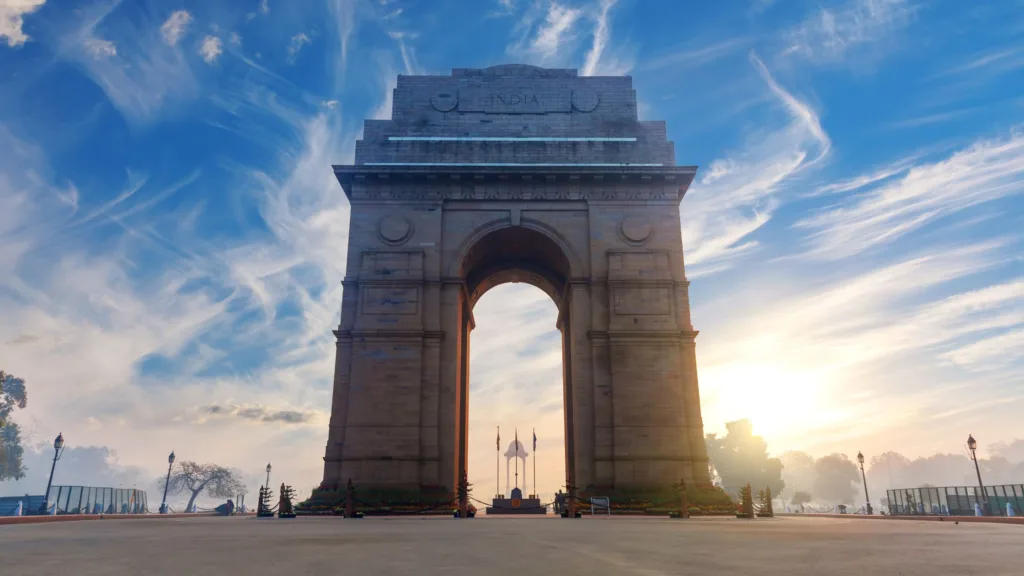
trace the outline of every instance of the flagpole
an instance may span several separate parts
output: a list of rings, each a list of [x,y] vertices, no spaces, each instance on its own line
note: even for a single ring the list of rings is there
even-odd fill
[[[534,496],[539,498],[539,493],[537,490],[536,474],[537,460],[538,460],[536,448],[536,438],[535,429],[533,429],[533,443],[534,465],[533,469],[534,489]]]
[[[496,455],[496,490],[495,495],[498,496],[500,489],[500,425],[497,428]]]

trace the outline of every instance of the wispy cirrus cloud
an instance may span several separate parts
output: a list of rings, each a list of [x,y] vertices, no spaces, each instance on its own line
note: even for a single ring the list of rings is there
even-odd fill
[[[796,54],[818,63],[842,61],[855,50],[866,48],[875,54],[883,53],[891,44],[891,34],[907,26],[914,17],[916,6],[908,0],[847,0],[835,8],[822,7],[785,35],[788,45],[783,54]]]
[[[157,24],[152,14],[142,10],[130,13],[119,10],[119,3],[109,4],[86,10],[74,23],[75,28],[60,36],[58,51],[59,56],[75,64],[103,90],[112,104],[131,124],[148,124],[163,112],[196,98],[199,93],[199,86],[186,57],[178,45],[169,45],[162,30],[163,23]]]
[[[804,431],[813,430],[814,443],[840,442],[851,434],[850,423],[856,418],[859,436],[881,433],[908,419],[922,418],[937,407],[948,406],[961,392],[965,371],[985,370],[992,378],[983,385],[990,395],[1023,364],[1020,349],[1015,347],[1024,321],[1024,286],[1019,278],[986,286],[977,275],[1008,266],[1020,244],[1007,241],[983,241],[972,244],[936,246],[874,266],[856,265],[856,269],[817,270],[811,283],[758,286],[756,302],[772,300],[770,310],[760,305],[741,312],[734,321],[705,330],[701,376],[705,420],[719,422],[749,414],[778,444],[809,443],[789,435],[791,410],[740,401],[754,381],[769,388],[785,386],[785,402],[800,413]],[[729,297],[696,309],[696,318],[722,312],[721,306],[736,306],[737,298]],[[897,389],[902,400],[898,405],[874,400],[893,396]],[[794,269],[786,273],[806,278]],[[989,362],[998,355],[1006,362]],[[869,404],[871,417],[863,419]]]
[[[979,204],[1024,192],[1024,134],[1016,131],[1007,137],[980,140],[942,160],[908,166],[904,164],[881,170],[887,179],[863,178],[863,186],[847,186],[845,192],[853,195],[840,204],[798,221],[795,227],[809,231],[810,256],[828,259],[843,258],[888,244],[939,219],[962,211]],[[903,173],[902,177],[893,178],[894,173]]]
[[[539,3],[527,9],[513,30],[520,33],[518,40],[507,48],[507,53],[531,58],[541,64],[549,64],[559,62],[566,59],[574,48],[579,33],[575,26],[583,15],[582,9],[571,7],[552,1],[547,4],[546,9],[540,9]]]
[[[146,461],[147,446],[163,445],[168,437],[196,447],[192,434],[250,426],[245,440],[226,452],[215,446],[178,455],[241,465],[245,453],[262,450],[284,423],[293,435],[310,439],[308,454],[290,449],[280,456],[308,477],[316,476],[322,407],[329,404],[333,343],[329,330],[337,325],[346,248],[348,204],[329,167],[350,158],[353,131],[343,129],[338,107],[313,105],[309,96],[282,83],[274,86],[274,98],[265,98],[260,84],[243,84],[235,91],[222,92],[219,124],[244,129],[259,124],[275,150],[273,160],[221,159],[230,168],[228,180],[192,175],[178,182],[157,182],[136,171],[112,198],[97,202],[93,185],[81,193],[69,183],[49,183],[44,152],[0,129],[2,147],[22,155],[0,157],[0,263],[12,272],[0,279],[0,313],[9,320],[0,330],[0,346],[7,370],[31,375],[32,401],[21,421],[29,437],[37,432],[36,425],[55,413],[76,421],[63,430],[68,438],[105,438],[133,461]],[[204,225],[203,200],[192,199],[172,208],[161,202],[188,185],[233,191],[257,219],[242,237],[213,241]],[[194,407],[212,403],[221,407],[239,406],[235,418],[208,418],[197,425]],[[247,73],[245,79],[273,83],[276,77]],[[79,381],[75,395],[68,395],[65,384],[69,377]],[[51,362],[58,352],[68,364]]]
[[[644,70],[656,70],[666,68],[687,68],[707,65],[729,56],[736,54],[750,45],[751,41],[747,38],[740,37],[698,46],[700,47],[685,46],[662,55],[647,59],[640,67]]]
[[[1010,46],[997,48],[973,55],[970,60],[949,67],[929,77],[931,80],[945,77],[980,74],[987,76],[1007,73],[1024,67],[1024,48],[1017,46]]]
[[[591,45],[586,55],[585,61],[580,73],[585,76],[600,75],[622,75],[628,73],[633,67],[632,59],[625,57],[621,54],[610,54],[611,32],[611,17],[610,12],[618,0],[601,0],[595,22]]]
[[[910,128],[941,123],[968,115],[978,110],[972,107],[946,111],[907,119],[891,123],[890,126],[896,128]]]
[[[789,118],[789,123],[771,132],[750,137],[747,147],[711,163],[709,173],[694,185],[682,207],[684,245],[690,275],[694,277],[727,268],[730,260],[758,246],[757,242],[745,239],[766,223],[778,205],[777,193],[788,179],[822,161],[829,153],[831,141],[814,109],[779,85],[760,59],[751,52],[750,62],[770,92]]]

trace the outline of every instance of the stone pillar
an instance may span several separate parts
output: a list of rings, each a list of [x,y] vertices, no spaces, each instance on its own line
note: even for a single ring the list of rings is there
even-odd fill
[[[576,486],[585,491],[597,486],[594,469],[595,453],[595,393],[592,377],[591,346],[588,338],[591,302],[589,291],[583,283],[567,286],[567,296],[563,306],[569,310],[568,319],[569,329],[566,340],[564,362],[572,369],[566,372],[571,379],[572,401],[571,407],[574,426],[574,467]]]
[[[358,294],[358,283],[353,280],[347,280],[342,283],[343,287],[341,314],[338,330],[333,332],[336,338],[336,360],[333,385],[332,408],[325,457],[323,484],[325,488],[337,488],[343,480],[342,472],[344,451],[345,436],[348,414],[352,357],[352,344],[351,331],[354,324]]]
[[[704,487],[711,484],[706,445],[703,436],[704,432],[700,404],[695,347],[695,339],[697,332],[686,332],[680,348],[681,359],[683,364],[682,378],[683,388],[683,399],[685,410],[685,436],[688,440],[688,444],[685,448],[689,470],[687,477],[692,479],[698,487]]]
[[[440,322],[444,336],[441,342],[441,356],[438,411],[439,428],[438,435],[439,486],[453,492],[457,484],[458,473],[459,435],[461,428],[459,421],[459,399],[461,386],[464,322],[462,317],[463,303],[463,285],[461,280],[445,282],[442,288]]]

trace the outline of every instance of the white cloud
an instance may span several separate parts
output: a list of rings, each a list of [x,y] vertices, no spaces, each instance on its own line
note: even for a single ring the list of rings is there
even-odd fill
[[[197,82],[185,57],[180,50],[168,45],[160,31],[160,24],[144,18],[129,18],[119,13],[111,14],[115,5],[109,4],[85,10],[75,20],[79,27],[60,36],[57,53],[59,57],[75,64],[104,91],[111,103],[130,123],[140,125],[150,123],[160,114],[196,97],[199,92]],[[101,58],[96,57],[96,47],[102,47],[104,42],[96,37],[95,30],[102,23],[106,35],[117,40],[116,50],[100,50]]]
[[[653,70],[670,67],[675,68],[693,68],[711,64],[736,53],[750,44],[750,40],[746,38],[736,38],[718,42],[698,48],[687,48],[677,50],[645,60],[641,67],[646,70]]]
[[[261,0],[259,7],[259,11],[263,14],[268,14],[270,11],[269,0]]]
[[[343,85],[347,66],[349,42],[356,25],[355,0],[329,0],[328,7],[335,29],[337,41],[337,52],[331,55],[334,63],[333,78],[335,89],[340,90]]]
[[[1000,395],[999,382],[1021,367],[1020,329],[1024,326],[1024,283],[1019,279],[988,285],[984,273],[1005,268],[1012,245],[996,242],[981,242],[964,246],[938,245],[872,268],[856,262],[841,268],[783,268],[780,273],[794,280],[761,282],[746,297],[733,293],[694,310],[695,317],[730,318],[702,330],[701,387],[705,422],[713,426],[738,417],[751,417],[769,437],[769,442],[794,448],[841,443],[851,437],[866,438],[927,417],[930,412],[956,403],[960,387],[975,378],[957,368],[988,371],[990,379],[974,384],[973,396]],[[931,440],[914,439],[921,449],[931,446]],[[792,425],[793,413],[800,413],[800,426]]]
[[[611,26],[609,13],[618,0],[600,0],[600,9],[595,21],[592,44],[587,54],[581,74],[585,76],[600,75],[622,75],[628,73],[632,68],[632,62],[613,57],[609,57],[606,53],[610,41],[611,31]]]
[[[243,191],[241,200],[260,214],[263,222],[243,238],[211,246],[194,229],[195,212],[202,204],[158,213],[144,213],[181,186],[177,183],[162,188],[137,173],[112,199],[80,203],[75,189],[42,183],[33,175],[48,172],[38,149],[0,133],[0,147],[13,153],[0,158],[0,262],[12,272],[0,279],[0,351],[6,370],[27,376],[32,401],[18,419],[32,439],[52,437],[56,417],[69,443],[116,446],[123,460],[145,467],[150,476],[153,446],[177,449],[178,457],[242,467],[268,457],[291,470],[304,486],[317,481],[335,347],[328,334],[336,325],[345,263],[348,205],[329,165],[351,157],[351,132],[343,130],[336,112],[327,107],[311,117],[305,100],[292,101],[288,90],[275,90],[278,99],[263,100],[259,90],[241,94],[248,106],[243,121],[272,130],[279,164],[239,168],[239,180],[227,185],[202,178],[185,178],[184,185]],[[227,353],[256,340],[275,350],[273,362],[253,375],[243,369],[216,377],[199,375],[214,363],[233,362]],[[139,363],[155,354],[172,359],[178,372],[171,375],[142,375]],[[298,317],[275,320],[275,309],[286,300],[302,309]],[[103,244],[92,243],[91,231],[106,225]],[[41,248],[62,255],[59,259],[38,257]],[[225,407],[227,418],[206,409],[211,406]],[[241,321],[251,313],[260,314],[260,321]],[[70,392],[65,385],[69,380],[79,383]],[[211,436],[231,441],[200,441]],[[56,353],[67,362],[51,362]]]
[[[25,16],[34,12],[44,5],[46,0],[0,0],[0,38],[6,38],[8,46],[12,48],[20,46],[30,39],[23,31],[23,20]]]
[[[229,42],[234,45],[241,45],[242,41],[241,37],[238,33],[233,31],[229,36]]]
[[[296,58],[299,52],[305,44],[309,44],[311,41],[309,37],[304,33],[300,33],[293,36],[287,49],[289,58],[292,62]]]
[[[217,36],[207,35],[204,39],[200,47],[199,52],[205,62],[212,63],[217,59],[222,52],[222,42]]]
[[[727,268],[728,261],[757,247],[757,242],[743,240],[769,220],[779,202],[776,195],[786,180],[820,162],[829,153],[831,142],[821,125],[817,113],[778,84],[761,61],[752,52],[751,63],[773,95],[790,117],[788,124],[766,134],[761,133],[751,136],[746,148],[711,163],[710,171],[698,185],[694,185],[681,205],[684,244],[689,275],[694,277]]]
[[[888,244],[934,221],[982,203],[1021,193],[1024,189],[1024,133],[1014,132],[1008,138],[981,140],[941,161],[900,166],[880,171],[886,178],[863,177],[842,189],[853,195],[845,203],[801,220],[795,226],[810,231],[811,253],[820,258],[842,258]],[[894,172],[904,174],[899,178],[893,177]]]
[[[96,59],[99,59],[116,56],[117,52],[116,47],[112,41],[95,38],[90,38],[85,41],[85,47],[91,56]]]
[[[172,13],[170,17],[165,21],[160,30],[165,42],[171,46],[176,45],[180,39],[184,36],[192,19],[191,14],[185,10],[179,10]]]
[[[581,9],[564,6],[552,1],[548,6],[540,25],[535,25],[535,11],[531,10],[515,28],[525,31],[523,35],[515,45],[509,47],[508,52],[526,55],[544,62],[564,61],[571,53],[571,45],[576,37],[575,25],[583,13]]]
[[[879,50],[884,48],[877,43],[888,40],[891,33],[908,25],[913,17],[916,7],[906,0],[850,0],[836,9],[820,8],[818,12],[810,16],[788,34],[789,45],[785,52],[799,54],[813,61],[823,62],[844,60],[851,51],[863,46],[875,44],[874,49]]]
[[[990,74],[999,74],[1013,71],[1024,66],[1024,48],[1015,45],[1014,47],[993,49],[982,54],[975,54],[971,60],[948,68],[930,77],[932,79],[953,75],[985,73]]]

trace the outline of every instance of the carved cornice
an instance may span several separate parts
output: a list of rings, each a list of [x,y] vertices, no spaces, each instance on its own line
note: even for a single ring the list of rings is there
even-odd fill
[[[349,200],[387,201],[391,200],[414,201],[471,200],[487,201],[582,200],[629,202],[634,201],[680,202],[697,172],[695,166],[638,167],[625,166],[617,167],[446,167],[345,165],[333,167],[337,178]]]

